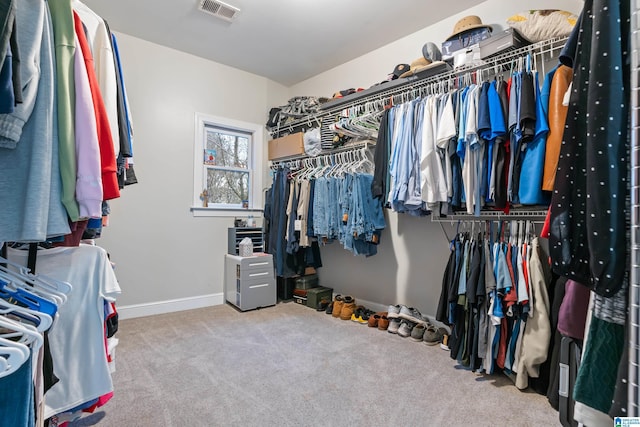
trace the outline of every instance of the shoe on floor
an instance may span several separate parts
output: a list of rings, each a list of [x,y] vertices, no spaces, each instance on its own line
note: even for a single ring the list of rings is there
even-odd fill
[[[362,323],[363,323],[363,314],[364,316],[365,310],[366,310],[364,306],[358,305],[360,306],[356,306],[351,316],[350,320],[355,322]],[[365,324],[367,322],[365,321],[364,321]]]
[[[390,319],[397,318],[399,313],[400,313],[401,306],[399,305],[389,305],[388,309],[388,313],[387,315],[388,319]]]
[[[397,334],[400,326],[401,320],[397,318],[396,318],[389,320],[387,331],[388,332],[393,334]]]
[[[398,335],[399,335],[405,338],[410,336],[413,328],[414,328],[415,324],[416,323],[403,319],[400,324],[398,330]]]
[[[361,314],[359,322],[362,324],[368,324],[369,319],[373,317],[375,313],[371,310],[365,308]]]
[[[378,329],[383,331],[388,329],[390,321],[389,320],[387,316],[387,313],[383,313],[378,320],[378,326],[377,324]]]
[[[368,326],[371,327],[378,327],[381,316],[385,315],[386,317],[387,312],[378,312],[374,313],[371,313],[368,320]]]
[[[343,303],[340,312],[339,317],[343,320],[350,320],[353,313],[356,307],[356,304],[354,298],[350,296],[345,296],[343,299]]]
[[[341,295],[336,295],[334,299],[334,301],[332,309],[332,316],[336,318],[340,316],[342,307],[344,303],[343,298]]]
[[[334,301],[330,301],[325,311],[326,314],[331,315],[332,315],[333,311],[333,309]]]
[[[443,329],[445,328],[440,328],[446,332],[444,333],[443,334],[440,344],[441,349],[448,351],[450,351],[450,349],[448,345],[448,342],[449,336],[446,330]]]
[[[412,341],[420,342],[423,340],[423,336],[426,329],[426,325],[422,323],[419,323],[412,329],[410,337]]]
[[[421,313],[416,309],[412,307],[402,306],[399,313],[398,317],[409,321],[415,323],[427,323]]]
[[[328,300],[324,299],[323,299],[318,303],[318,307],[315,309],[318,311],[326,311],[328,307],[332,302]]]
[[[367,323],[369,327],[377,327],[380,318],[380,314],[379,313],[375,313],[375,314],[369,316]]]
[[[426,329],[424,333],[423,340],[425,344],[433,346],[441,343],[442,339],[442,334],[440,330],[436,326],[429,324]]]

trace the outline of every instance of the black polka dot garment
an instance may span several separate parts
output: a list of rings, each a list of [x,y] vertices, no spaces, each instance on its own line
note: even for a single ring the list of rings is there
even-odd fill
[[[560,155],[554,191],[552,197],[550,231],[550,253],[554,272],[582,283],[589,283],[598,294],[608,297],[616,293],[622,285],[625,273],[627,244],[626,240],[625,199],[627,194],[629,94],[629,65],[628,58],[630,1],[586,0],[581,19],[575,31],[579,31],[574,63],[573,86]]]

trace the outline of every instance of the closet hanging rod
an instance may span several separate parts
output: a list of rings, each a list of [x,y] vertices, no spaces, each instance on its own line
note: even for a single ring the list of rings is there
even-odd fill
[[[376,146],[375,141],[369,140],[363,140],[346,144],[344,146],[329,150],[323,151],[317,156],[311,156],[304,154],[297,155],[285,157],[277,159],[271,160],[271,167],[277,167],[283,163],[310,158],[321,157],[327,155],[331,155],[344,152],[361,150],[363,148],[368,149]]]
[[[513,61],[529,54],[537,56],[552,55],[559,51],[564,47],[567,37],[560,37],[543,41],[526,46],[488,58],[481,64],[460,68],[419,80],[408,81],[406,85],[397,86],[368,96],[361,97],[335,107],[329,108],[282,125],[275,128],[271,135],[275,137],[282,133],[305,125],[307,126],[313,121],[318,122],[326,116],[334,116],[342,111],[374,101],[388,100],[391,96],[403,96],[409,99],[414,99],[419,90],[430,85],[449,81],[469,73],[475,72],[479,70],[494,70],[499,68],[501,72],[505,71],[505,66],[511,65]]]

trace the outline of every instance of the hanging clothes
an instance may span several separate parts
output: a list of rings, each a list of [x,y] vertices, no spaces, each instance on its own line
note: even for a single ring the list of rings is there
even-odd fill
[[[269,209],[265,209],[265,219],[269,221],[270,225],[268,239],[268,247],[269,253],[273,255],[276,273],[277,276],[284,276],[285,272],[285,264],[286,242],[284,238],[287,220],[286,213],[286,208],[289,196],[289,187],[287,184],[287,175],[291,172],[287,169],[283,168],[276,171],[268,199]]]
[[[117,169],[113,141],[113,136],[111,132],[109,120],[102,95],[93,60],[91,48],[84,32],[84,27],[79,15],[74,10],[74,22],[76,34],[84,57],[90,86],[96,118],[98,140],[100,149],[103,195],[104,200],[111,200],[120,196],[119,188],[117,180]]]
[[[543,205],[548,204],[548,198],[543,192],[543,176],[547,134],[549,130],[546,111],[546,107],[543,103],[542,97],[540,92],[537,73],[535,73],[533,78],[534,82],[533,87],[536,110],[535,119],[534,133],[529,142],[523,142],[521,149],[522,162],[518,190],[518,196],[520,204],[533,205]]]
[[[374,177],[371,190],[374,197],[379,198],[385,202],[388,198],[388,169],[390,157],[390,142],[393,122],[390,125],[390,110],[386,109],[382,114],[378,136],[374,152]]]
[[[552,78],[550,90],[548,113],[549,125],[549,132],[546,145],[543,182],[542,189],[546,191],[553,191],[564,129],[567,115],[568,107],[563,104],[562,100],[569,87],[572,77],[572,69],[564,65],[559,65]]]
[[[573,72],[573,87],[563,140],[565,144],[561,148],[550,216],[550,248],[554,271],[582,283],[589,284],[599,295],[612,296],[618,292],[625,280],[627,246],[625,208],[627,190],[628,150],[628,119],[629,79],[628,44],[624,39],[629,35],[628,0],[621,3],[596,0],[586,2],[579,32],[579,39]]]
[[[55,328],[50,332],[49,337],[55,372],[59,380],[45,395],[45,418],[73,409],[79,404],[93,400],[113,391],[113,386],[108,363],[105,330],[105,300],[114,301],[121,291],[105,250],[96,246],[83,245],[78,247],[62,247],[37,251],[37,260],[38,272],[71,285],[72,289],[65,304],[59,308]],[[9,249],[9,260],[26,266],[28,255],[25,250]]]
[[[528,262],[528,268],[530,280],[531,302],[530,309],[527,314],[526,325],[521,338],[522,342],[517,369],[516,384],[518,388],[523,389],[528,386],[528,377],[538,377],[540,365],[547,360],[549,346],[551,339],[550,309],[551,309],[547,288],[551,280],[551,271],[547,261],[547,257],[540,247],[538,238],[534,238],[531,243],[531,256]]]
[[[117,98],[117,85],[104,84],[101,91],[100,82],[116,81],[116,59],[111,54],[110,61],[99,59],[97,77],[90,46],[85,34],[85,22],[77,22],[72,7],[80,10],[86,20],[89,15],[102,22],[90,9],[78,2],[55,1],[35,4],[32,0],[18,0],[10,3],[4,15],[7,19],[3,36],[10,34],[9,44],[5,50],[11,54],[11,71],[21,75],[12,76],[15,107],[12,113],[0,115],[0,166],[4,172],[0,185],[0,203],[4,208],[0,216],[0,241],[41,241],[59,239],[70,233],[69,222],[103,217],[102,202],[119,196],[119,189],[113,139],[107,133],[117,120],[109,117],[104,101]],[[103,37],[88,31],[96,44],[92,47],[100,54],[111,49],[112,38],[105,29]],[[99,146],[100,159],[96,159],[96,135]],[[92,105],[86,103],[88,90],[91,94]],[[95,181],[96,173],[101,175],[101,184]],[[127,115],[129,129],[131,120]],[[104,44],[97,43],[104,38]],[[15,20],[10,19],[15,12]]]
[[[75,116],[75,85],[74,56],[76,48],[73,19],[73,14],[70,1],[66,0],[54,0],[47,3],[51,12],[55,44],[56,90],[58,133],[59,144],[58,149],[58,155],[60,159],[60,167],[62,187],[62,201],[66,209],[71,222],[77,222],[80,216],[79,208],[75,197],[77,170],[76,147],[74,122]]]
[[[108,124],[114,156],[118,156],[120,152],[120,137],[118,116],[117,75],[111,37],[107,28],[105,21],[86,5],[77,0],[73,0],[71,5],[86,29],[87,40],[93,54],[96,78],[103,101],[104,110]]]
[[[366,149],[354,150],[346,157],[335,154],[318,157],[307,162],[293,162],[294,172],[286,166],[276,168],[272,185],[266,197],[265,216],[268,226],[268,252],[274,254],[276,261],[276,271],[279,276],[295,273],[309,261],[321,267],[318,244],[328,244],[337,241],[347,250],[357,255],[371,256],[376,254],[382,231],[386,226],[382,208],[382,200],[373,196],[375,178],[370,172],[373,166]],[[291,273],[285,266],[295,271]]]
[[[531,238],[525,224],[512,223],[509,240],[499,231],[495,243],[491,233],[481,232],[477,234],[457,233],[450,246],[449,258],[444,272],[436,319],[452,327],[449,341],[450,357],[474,371],[480,371],[490,374],[500,370],[513,376],[517,388],[527,388],[529,377],[539,377],[541,365],[547,360],[552,334],[550,323],[550,301],[547,290],[551,280],[550,268],[537,237]]]
[[[48,237],[65,235],[70,232],[66,212],[62,204],[56,113],[53,52],[53,37],[47,4],[36,0],[22,0],[18,5],[16,17],[18,36],[23,63],[21,70],[23,82],[27,83],[23,90],[24,103],[19,105],[12,114],[0,116],[0,168],[3,172],[0,181],[0,205],[4,207],[0,212],[0,241],[45,241]]]
[[[74,67],[75,77],[75,148],[77,155],[77,169],[78,175],[76,179],[75,198],[78,203],[80,216],[87,218],[101,218],[102,212],[103,189],[102,184],[101,163],[96,118],[93,103],[90,84],[82,49],[78,49],[75,53]],[[79,46],[79,40],[75,36],[75,40]]]

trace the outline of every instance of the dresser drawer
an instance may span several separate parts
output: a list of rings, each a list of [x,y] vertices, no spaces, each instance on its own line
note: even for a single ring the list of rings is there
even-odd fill
[[[248,270],[246,271],[255,270],[273,270],[273,258],[270,256],[257,256],[255,257],[246,257],[241,259],[239,265],[242,270]]]
[[[268,267],[267,269],[263,268],[261,269],[245,270],[241,269],[236,271],[236,278],[242,281],[265,280],[271,280],[275,279],[274,271],[272,267]]]

